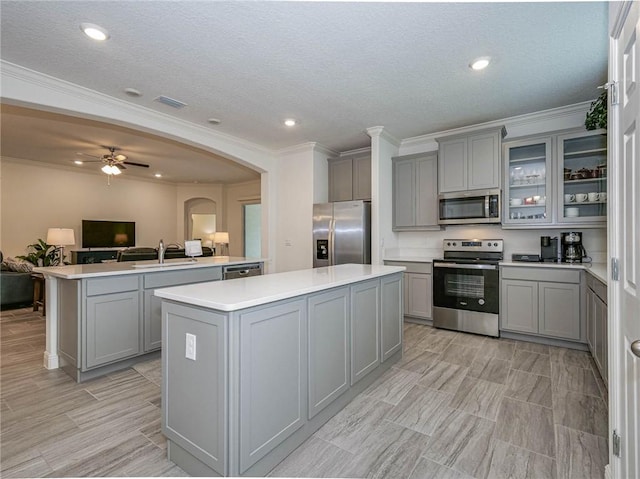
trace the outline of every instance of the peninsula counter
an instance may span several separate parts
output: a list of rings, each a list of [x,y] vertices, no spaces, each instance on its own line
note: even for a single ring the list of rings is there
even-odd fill
[[[282,273],[225,282],[195,284],[156,290],[155,295],[162,298],[162,431],[168,439],[168,458],[193,476],[264,476],[274,467],[402,356],[403,310],[402,267],[350,264]]]
[[[75,379],[79,381],[130,365],[143,356],[159,349],[161,345],[160,299],[153,296],[154,288],[222,279],[222,270],[225,266],[264,263],[264,258],[220,257],[201,257],[194,261],[180,259],[168,260],[161,265],[156,261],[116,262],[33,268],[35,272],[42,273],[46,280],[46,348],[44,354],[44,364],[47,369],[54,369],[61,366]]]

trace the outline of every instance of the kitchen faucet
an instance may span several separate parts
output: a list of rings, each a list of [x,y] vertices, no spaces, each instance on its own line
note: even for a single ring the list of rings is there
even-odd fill
[[[164,264],[165,248],[163,240],[164,239],[160,239],[159,245],[158,248],[158,259],[160,264]]]

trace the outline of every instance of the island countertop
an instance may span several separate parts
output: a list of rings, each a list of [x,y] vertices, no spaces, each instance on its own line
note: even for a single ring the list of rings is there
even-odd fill
[[[57,278],[68,279],[76,279],[96,277],[149,273],[164,271],[179,270],[217,266],[227,266],[251,263],[266,262],[265,258],[254,258],[219,256],[200,257],[193,261],[183,258],[166,260],[161,266],[157,260],[82,264],[48,267],[35,267],[33,271]]]
[[[376,265],[347,264],[341,265],[271,274],[220,282],[212,282],[158,289],[153,293],[158,297],[221,311],[234,311],[345,285],[361,281],[404,271],[405,267]]]

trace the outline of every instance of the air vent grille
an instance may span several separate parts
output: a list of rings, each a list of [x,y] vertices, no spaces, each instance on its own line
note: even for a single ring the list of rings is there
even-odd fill
[[[173,108],[180,109],[186,106],[187,106],[187,104],[178,100],[165,96],[159,96],[154,99],[154,100],[171,107]]]

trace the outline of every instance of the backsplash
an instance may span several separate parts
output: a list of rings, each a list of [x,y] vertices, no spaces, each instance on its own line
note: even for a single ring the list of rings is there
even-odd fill
[[[588,254],[596,263],[607,262],[607,238],[606,229],[602,228],[594,229],[574,227],[568,227],[564,229],[505,230],[496,225],[483,226],[449,226],[443,231],[407,232],[396,233],[396,245],[385,249],[384,256],[437,257],[442,256],[442,239],[461,239],[465,238],[490,239],[504,239],[504,254],[505,260],[511,260],[512,253],[519,253],[540,254],[540,236],[559,237],[563,231],[581,231],[583,236],[583,244]]]

